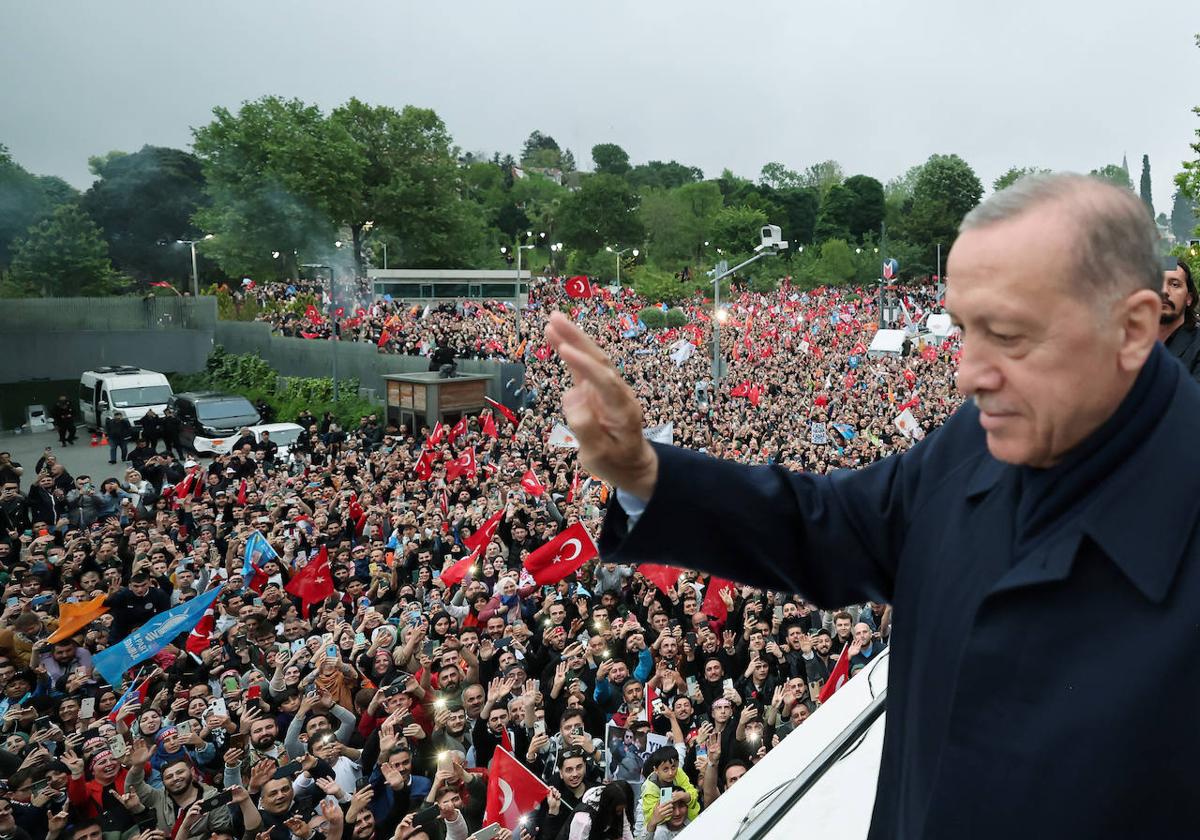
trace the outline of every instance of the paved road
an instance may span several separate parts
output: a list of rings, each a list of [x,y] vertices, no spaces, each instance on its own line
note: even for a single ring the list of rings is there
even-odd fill
[[[89,475],[98,486],[103,479],[109,477],[122,478],[125,467],[121,464],[108,465],[108,447],[90,447],[90,435],[81,426],[75,445],[61,446],[54,430],[44,432],[0,435],[0,451],[10,452],[14,461],[21,463],[25,471],[21,485],[23,490],[27,489],[33,476],[35,466],[47,447],[51,447],[51,451],[73,476]]]

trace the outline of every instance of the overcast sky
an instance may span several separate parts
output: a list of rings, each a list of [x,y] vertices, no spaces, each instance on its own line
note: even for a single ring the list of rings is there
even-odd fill
[[[0,140],[27,169],[88,186],[87,156],[113,149],[133,151],[145,144],[188,147],[191,127],[207,123],[211,109],[270,94],[298,97],[330,109],[353,95],[372,103],[435,108],[463,150],[516,152],[535,127],[572,149],[581,168],[590,168],[591,145],[616,141],[637,161],[674,159],[718,176],[723,166],[755,180],[763,164],[774,159],[796,169],[832,157],[850,174],[862,172],[886,181],[936,152],[959,154],[974,166],[986,186],[1012,164],[1085,171],[1127,156],[1136,188],[1143,154],[1150,154],[1156,210],[1170,213],[1171,180],[1200,126],[1200,55],[1192,36],[1200,30],[1200,0],[800,0],[749,3],[700,0],[585,0],[499,3],[492,0],[461,0],[455,3],[219,0],[187,5],[150,0],[24,2],[5,4],[0,80]]]

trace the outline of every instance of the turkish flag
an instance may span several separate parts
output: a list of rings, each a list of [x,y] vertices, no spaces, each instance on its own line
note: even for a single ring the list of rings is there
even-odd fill
[[[305,316],[313,325],[319,326],[323,323],[320,314],[314,305],[310,304],[306,307]]]
[[[299,572],[290,579],[285,586],[286,591],[300,599],[302,603],[302,613],[304,618],[308,618],[310,605],[319,603],[334,593],[334,589],[330,567],[327,547],[322,546],[316,558],[312,560]]]
[[[580,472],[576,471],[569,486],[566,498],[566,503],[569,504],[574,500],[579,488]]]
[[[530,572],[537,584],[542,585],[556,583],[582,567],[585,563],[597,555],[597,548],[582,523],[576,522],[547,544],[530,553],[525,560],[525,569]]]
[[[636,570],[653,583],[664,594],[676,584],[681,574],[681,570],[670,566],[648,563],[644,563],[637,566]]]
[[[447,585],[454,585],[461,582],[478,558],[480,551],[476,549],[466,556],[454,563],[443,571],[440,576],[440,580]]]
[[[825,703],[849,678],[849,651],[850,645],[845,645],[834,667],[827,680],[821,689],[818,699],[818,703]]]
[[[502,746],[495,749],[488,771],[488,781],[485,814],[483,821],[484,826],[496,823],[513,832],[519,828],[522,817],[534,811],[546,797],[550,789],[508,751]]]
[[[430,446],[438,446],[441,442],[446,433],[445,427],[438,420],[429,437],[428,442]]]
[[[508,419],[514,426],[519,425],[519,421],[514,412],[505,406],[489,398],[485,397],[485,401],[497,411]]]
[[[386,328],[381,333],[381,334],[377,342],[377,347],[381,348],[385,346],[390,340],[392,336]]]
[[[240,482],[237,498],[237,505],[244,506],[247,502],[247,483],[246,479],[242,479]]]
[[[464,474],[467,478],[474,478],[477,473],[477,466],[474,446],[470,448],[446,465],[446,477],[448,481],[451,481]]]
[[[727,620],[728,610],[720,595],[722,591],[734,589],[734,585],[732,581],[714,576],[709,579],[700,611],[723,623]]]
[[[483,416],[481,424],[482,433],[486,436],[494,440],[498,439],[498,433],[493,416],[489,414]]]
[[[186,650],[199,656],[209,648],[210,636],[215,624],[215,617],[214,610],[210,606],[189,634],[186,641]]]
[[[532,469],[524,474],[520,482],[521,487],[532,496],[539,497],[545,493],[545,488],[541,483]]]
[[[915,385],[917,378],[915,372],[910,369],[906,369],[903,374],[903,377],[910,387]]]
[[[428,481],[432,476],[432,468],[434,459],[433,452],[423,449],[415,468],[416,473],[419,479],[423,481]]]
[[[481,527],[463,540],[465,546],[473,551],[479,551],[489,543],[494,536],[504,513],[502,509],[489,518]]]
[[[751,387],[748,380],[744,380],[731,388],[731,396],[738,397],[746,396],[750,391]]]
[[[452,445],[456,439],[456,438],[467,433],[468,429],[468,424],[467,417],[464,415],[451,429],[449,433],[449,441]]]
[[[911,399],[897,406],[898,412],[903,412],[904,410],[918,407],[920,403],[920,399],[919,395],[914,395]]]
[[[567,295],[572,298],[591,298],[593,293],[590,282],[586,276],[575,276],[568,279],[565,284],[565,290]]]
[[[542,361],[545,361],[550,358],[552,351],[548,345],[541,345],[533,351],[536,358]]]

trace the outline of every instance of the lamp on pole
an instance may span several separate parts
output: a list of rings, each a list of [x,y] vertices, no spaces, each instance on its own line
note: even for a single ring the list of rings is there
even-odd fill
[[[198,297],[198,277],[196,247],[195,247],[198,242],[210,240],[215,236],[210,233],[197,240],[188,240],[182,239],[176,240],[177,244],[189,245],[190,249],[192,278],[192,291],[194,297]]]
[[[550,264],[551,274],[554,275],[554,254],[561,253],[564,247],[563,243],[559,242],[555,242],[549,246],[550,256]]]
[[[631,252],[634,258],[638,257],[640,252],[638,248],[628,248],[617,250],[610,246],[606,246],[606,251],[615,255],[616,259],[616,284],[619,292],[620,288],[620,259],[621,255],[627,252]]]
[[[712,372],[713,376],[714,396],[722,375],[720,353],[720,323],[728,318],[728,313],[720,307],[720,283],[722,279],[733,274],[764,257],[776,255],[788,247],[787,241],[777,241],[769,245],[765,242],[757,248],[754,255],[732,268],[728,268],[728,262],[722,259],[709,273],[714,285],[713,350]],[[774,228],[777,236],[778,228]]]
[[[520,293],[522,251],[535,249],[535,244],[521,244],[517,242],[511,250],[506,246],[501,246],[500,251],[507,259],[511,253],[515,253],[516,281],[514,288],[515,318],[517,340],[520,341],[521,321],[521,291]],[[532,232],[526,232],[526,239],[532,238]]]

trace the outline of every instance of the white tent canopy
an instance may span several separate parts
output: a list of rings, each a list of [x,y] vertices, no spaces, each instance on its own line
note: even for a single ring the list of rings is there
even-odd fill
[[[906,333],[902,330],[879,329],[873,337],[867,355],[872,358],[887,355],[900,356]]]

